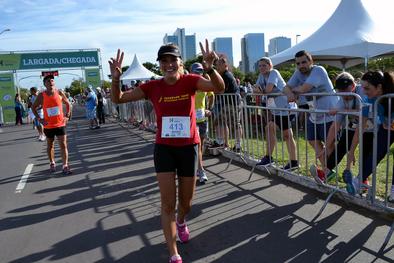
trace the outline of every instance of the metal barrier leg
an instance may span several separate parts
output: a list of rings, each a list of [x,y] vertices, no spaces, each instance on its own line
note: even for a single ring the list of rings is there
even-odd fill
[[[225,169],[222,171],[220,172],[223,172],[227,170],[230,166],[233,160],[233,158],[230,158],[230,160],[227,165]]]
[[[339,190],[337,189],[333,189],[330,193],[328,197],[326,199],[320,210],[317,215],[313,218],[311,222],[314,222],[322,213],[328,204],[333,195]]]
[[[255,169],[257,165],[255,163],[255,166],[254,164],[250,173],[249,177],[247,181],[250,181],[254,172]],[[271,171],[269,170],[267,165],[262,165],[264,166],[259,166],[263,168],[264,168],[269,175],[271,175]]]
[[[390,240],[392,235],[394,231],[394,221],[388,233],[389,234],[387,234],[383,244],[382,245],[381,249],[379,250],[382,252],[384,252],[384,250]]]
[[[247,181],[250,181],[255,169],[257,165],[253,165],[253,166],[250,173],[249,177]]]
[[[234,159],[234,157],[231,157],[226,167],[223,171],[219,172],[220,173],[225,171],[229,168],[231,164]],[[239,154],[237,154],[242,161],[246,164],[248,164],[244,157]]]

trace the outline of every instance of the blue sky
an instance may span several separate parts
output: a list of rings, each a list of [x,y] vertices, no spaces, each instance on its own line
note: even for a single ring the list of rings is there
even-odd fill
[[[142,62],[148,61],[155,62],[156,53],[166,33],[172,34],[179,27],[186,29],[186,34],[196,33],[197,42],[207,38],[211,41],[216,37],[233,37],[234,61],[237,66],[240,59],[240,38],[247,33],[265,33],[266,44],[273,37],[282,36],[291,37],[294,44],[296,35],[300,34],[299,41],[309,36],[325,22],[335,10],[341,0],[225,0],[219,1],[206,0],[192,1],[158,0],[106,1],[100,0],[90,1],[59,0],[53,1],[41,0],[37,1],[27,0],[0,0],[0,31],[7,28],[12,30],[0,35],[0,51],[96,48],[100,48],[103,61],[104,74],[108,74],[108,59],[115,54],[118,47],[125,51],[125,64],[129,64],[136,53]],[[386,8],[379,9],[379,14],[385,10],[393,10],[394,0],[362,0],[371,11],[376,12],[378,3]],[[70,82],[71,74],[57,81],[61,89]],[[22,85],[40,85],[40,79],[29,78]],[[386,15],[382,13],[382,17],[390,17],[393,15]]]

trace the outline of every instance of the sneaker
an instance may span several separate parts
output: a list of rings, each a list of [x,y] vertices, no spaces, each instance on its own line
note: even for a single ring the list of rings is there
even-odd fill
[[[72,172],[69,167],[70,166],[64,166],[62,171],[63,175],[68,175],[72,174]]]
[[[300,167],[300,166],[297,160],[292,160],[286,164],[283,168],[285,170],[292,170]]]
[[[323,170],[318,168],[315,164],[312,164],[310,167],[310,172],[312,176],[318,184],[324,184],[326,180],[326,178],[325,174]]]
[[[183,224],[179,224],[177,220],[176,224],[177,230],[177,235],[181,243],[186,243],[188,242],[190,237],[190,233],[185,220]]]
[[[39,141],[44,142],[46,140],[46,136],[44,135],[40,135],[38,139]]]
[[[364,180],[362,181],[362,185],[360,187],[361,192],[363,193],[367,193],[369,188],[370,188],[369,182],[367,178],[366,180]]]
[[[211,147],[213,148],[224,147],[224,144],[220,144],[216,141],[214,141]]]
[[[327,182],[329,182],[337,177],[337,175],[335,171],[334,170],[330,170],[326,177],[327,178]]]
[[[203,169],[199,170],[198,169],[197,174],[199,178],[199,182],[202,184],[206,184],[204,183],[208,181],[208,180],[205,170],[201,170]]]
[[[56,171],[56,167],[55,163],[50,163],[50,167],[49,170],[51,173],[55,173]]]
[[[180,255],[175,255],[171,257],[170,256],[169,263],[182,263],[182,257],[181,259]]]
[[[358,177],[353,177],[351,171],[349,170],[344,170],[343,175],[343,179],[346,184],[346,189],[348,193],[352,195],[357,195],[355,194],[359,193],[359,181]]]
[[[237,146],[234,146],[232,149],[232,151],[237,152],[235,153],[240,153],[241,151],[241,147]]]
[[[267,165],[271,163],[272,163],[272,158],[267,155],[263,157],[256,165]]]
[[[387,197],[387,201],[391,203],[394,203],[394,191],[391,191],[391,194]]]

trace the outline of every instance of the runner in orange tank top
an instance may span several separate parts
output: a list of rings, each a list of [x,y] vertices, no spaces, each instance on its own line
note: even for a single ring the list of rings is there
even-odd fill
[[[63,92],[55,87],[54,76],[49,75],[45,77],[43,81],[46,91],[40,93],[32,106],[32,111],[39,122],[43,124],[45,133],[47,140],[47,152],[50,163],[50,172],[55,172],[56,168],[54,156],[54,145],[55,135],[58,139],[58,141],[61,151],[63,166],[62,171],[64,175],[68,175],[72,173],[68,164],[68,154],[66,130],[66,125],[71,113],[71,105]],[[42,106],[44,113],[44,119],[40,118],[37,112],[38,106]],[[62,104],[66,104],[66,114],[64,114]]]

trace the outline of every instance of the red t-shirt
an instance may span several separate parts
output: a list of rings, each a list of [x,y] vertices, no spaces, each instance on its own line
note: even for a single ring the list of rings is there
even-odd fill
[[[190,75],[181,75],[180,79],[173,85],[167,85],[163,79],[151,81],[140,86],[146,96],[153,104],[157,118],[157,125],[158,129],[156,135],[156,143],[175,146],[182,146],[194,144],[198,144],[200,141],[197,131],[196,125],[195,106],[195,95],[197,82],[201,77],[198,75],[188,74]],[[162,117],[166,117],[169,116],[181,116],[190,118],[190,138],[162,138],[161,134],[162,132]]]

